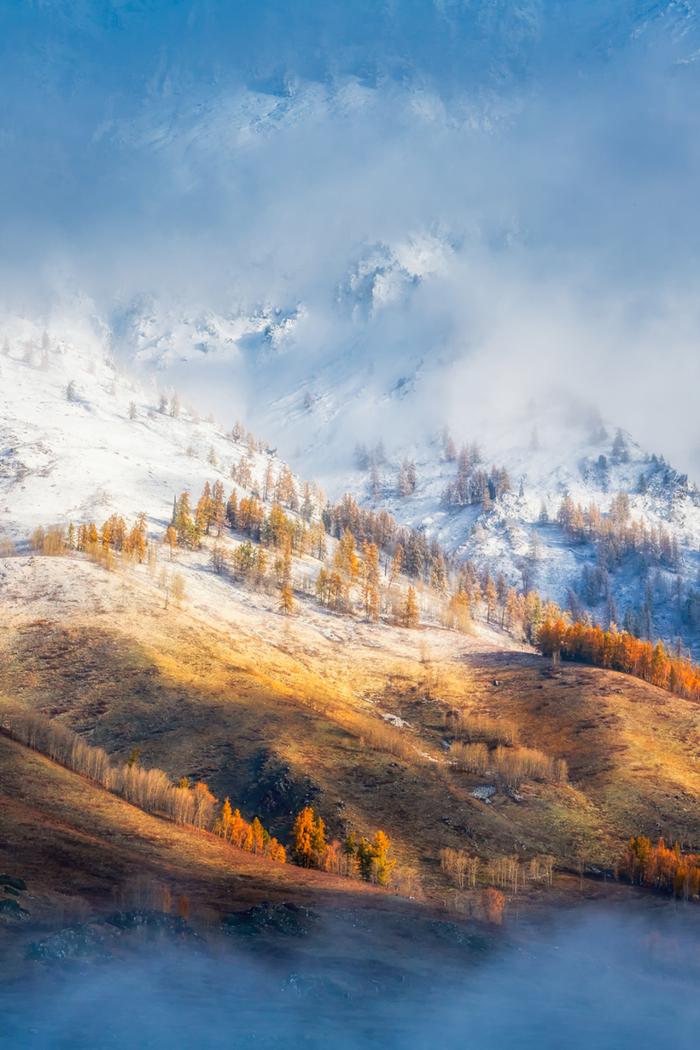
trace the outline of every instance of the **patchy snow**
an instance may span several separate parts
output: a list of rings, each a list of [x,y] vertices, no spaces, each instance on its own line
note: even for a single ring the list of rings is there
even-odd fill
[[[594,501],[605,513],[617,492],[628,493],[632,517],[668,531],[681,550],[678,574],[663,566],[646,568],[630,558],[610,575],[610,592],[621,623],[626,612],[638,610],[651,594],[654,604],[653,632],[669,639],[680,637],[697,651],[700,598],[696,585],[700,569],[700,495],[694,485],[625,435],[626,453],[622,458],[611,455],[615,431],[584,407],[563,399],[547,406],[529,407],[500,430],[494,427],[483,450],[483,468],[506,467],[513,487],[486,512],[479,506],[447,507],[442,495],[456,473],[456,463],[446,461],[440,435],[416,433],[413,441],[386,450],[386,459],[378,465],[378,490],[370,494],[368,473],[349,467],[337,468],[331,479],[331,496],[350,490],[367,506],[387,509],[400,521],[439,541],[459,561],[468,560],[519,587],[526,576],[530,585],[566,606],[573,591],[581,602],[581,575],[597,563],[593,544],[570,542],[555,520],[564,495],[585,506]],[[184,402],[177,417],[158,410],[161,392],[154,380],[138,380],[118,369],[113,356],[115,331],[96,315],[89,302],[78,300],[48,326],[17,316],[0,318],[0,535],[23,540],[36,525],[60,521],[103,520],[115,511],[130,517],[145,510],[153,533],[160,534],[169,519],[174,496],[187,488],[196,499],[205,481],[222,480],[228,493],[233,486],[230,468],[246,456],[252,465],[253,486],[259,488],[268,462],[278,473],[283,463],[273,449],[251,451],[230,434],[236,411],[224,423],[202,418]],[[241,354],[241,334],[262,338],[266,346],[282,345],[285,330],[304,315],[301,309],[294,316],[263,312],[253,325],[233,317],[226,321],[194,316],[184,329],[173,320],[166,339],[160,321],[151,329],[141,313],[139,353],[163,364],[169,354],[190,359]],[[367,409],[368,387],[355,359],[327,361],[327,371],[305,406],[296,385],[274,407],[302,434],[321,433],[350,402]],[[404,248],[403,271],[420,280],[447,249],[419,240]],[[404,498],[397,493],[398,468],[404,457],[416,461],[417,489]],[[594,616],[604,622],[608,603],[601,600],[588,606]],[[316,457],[314,438],[298,459],[312,465]],[[432,616],[432,599],[426,591],[419,595],[423,613]],[[315,569],[298,568],[309,584]]]
[[[24,538],[35,526],[68,521],[105,520],[113,511],[131,517],[144,510],[157,532],[169,520],[174,496],[187,489],[196,500],[205,482],[223,481],[227,496],[233,487],[230,468],[246,457],[251,464],[253,487],[261,488],[266,467],[271,461],[276,477],[283,464],[272,452],[251,451],[243,441],[234,441],[231,434],[232,419],[225,424],[199,417],[193,408],[181,404],[177,418],[159,410],[160,393],[154,384],[143,384],[118,371],[111,357],[108,334],[97,324],[86,326],[83,317],[62,319],[47,330],[22,318],[6,318],[0,327],[0,532],[13,538]]]
[[[380,712],[380,714],[383,720],[395,727],[401,729],[411,728],[410,723],[399,716],[390,713]]]

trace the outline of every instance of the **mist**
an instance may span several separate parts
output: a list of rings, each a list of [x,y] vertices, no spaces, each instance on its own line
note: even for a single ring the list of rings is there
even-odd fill
[[[38,963],[21,985],[7,981],[0,993],[3,1046],[31,1050],[60,1047],[200,1047],[264,1046],[412,1047],[440,1046],[494,1050],[505,1048],[626,1048],[664,1044],[681,1049],[695,1045],[700,1012],[697,996],[699,929],[689,908],[655,907],[641,901],[636,907],[571,910],[538,930],[515,927],[494,938],[480,934],[467,943],[456,927],[435,921],[421,946],[413,935],[407,956],[405,933],[400,948],[361,921],[350,938],[349,924],[328,919],[305,945],[223,947],[200,942],[145,944],[130,958]]]
[[[698,475],[700,443],[693,402],[700,371],[697,349],[698,125],[697,21],[641,2],[621,5],[611,19],[608,5],[491,5],[461,3],[313,5],[301,16],[286,2],[231,7],[214,2],[137,5],[103,2],[32,4],[4,13],[4,95],[0,271],[5,306],[50,318],[68,302],[94,311],[113,332],[136,303],[158,316],[291,317],[289,326],[267,357],[236,338],[222,352],[178,354],[156,364],[161,378],[227,418],[235,410],[268,430],[290,454],[315,440],[329,459],[378,428],[396,444],[449,422],[459,436],[472,437],[553,390],[573,391],[651,448]],[[294,421],[270,406],[304,390],[322,398],[335,385],[335,403],[322,419]],[[131,365],[136,349],[128,334],[116,344]],[[392,392],[408,375],[411,395],[397,399]]]

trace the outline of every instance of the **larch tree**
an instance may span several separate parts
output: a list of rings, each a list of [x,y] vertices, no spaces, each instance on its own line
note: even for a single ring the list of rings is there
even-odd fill
[[[297,864],[303,867],[321,867],[327,845],[325,835],[325,825],[321,817],[316,815],[312,806],[306,806],[298,814],[295,820],[292,833],[294,858]]]
[[[288,616],[293,614],[294,610],[294,598],[292,589],[289,584],[283,584],[280,591],[279,608],[282,613]]]
[[[365,614],[370,621],[375,622],[379,619],[380,604],[379,595],[379,582],[380,578],[378,546],[374,543],[365,543],[362,548],[363,560],[362,568],[363,602]]]
[[[402,544],[397,544],[393,554],[389,574],[389,588],[393,585],[401,574],[403,568],[404,554],[404,550]]]
[[[170,557],[171,561],[173,559],[174,551],[177,546],[177,531],[173,525],[169,525],[164,536],[164,543],[169,547]]]
[[[380,829],[376,833],[372,842],[372,851],[373,855],[371,867],[373,880],[382,886],[388,886],[391,880],[391,876],[397,862],[391,855],[391,842],[385,832]]]
[[[419,622],[419,612],[417,599],[415,589],[410,585],[407,591],[401,619],[404,627],[411,628],[417,627]]]

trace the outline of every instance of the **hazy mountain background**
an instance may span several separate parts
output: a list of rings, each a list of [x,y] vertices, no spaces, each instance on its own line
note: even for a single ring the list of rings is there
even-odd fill
[[[2,124],[3,291],[8,308],[47,319],[58,310],[98,317],[119,353],[228,415],[242,413],[320,476],[345,467],[358,434],[401,446],[449,421],[459,437],[487,436],[489,424],[564,386],[692,473],[698,463],[698,434],[693,410],[698,371],[695,337],[698,12],[692,3],[440,2],[235,5],[210,2],[33,2],[6,6],[0,16],[4,97]],[[294,413],[308,392],[318,411]]]

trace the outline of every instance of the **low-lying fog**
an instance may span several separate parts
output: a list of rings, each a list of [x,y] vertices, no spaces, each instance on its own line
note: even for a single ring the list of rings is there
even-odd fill
[[[596,1050],[670,1046],[677,1050],[695,1045],[700,1027],[700,928],[694,907],[655,906],[647,900],[642,908],[569,914],[538,934],[507,926],[494,945],[486,938],[463,939],[448,923],[428,923],[426,937],[417,939],[409,921],[402,935],[393,929],[385,954],[371,918],[324,929],[297,945],[284,938],[264,949],[232,939],[230,949],[205,944],[152,942],[124,960],[35,962],[30,976],[0,989],[0,1042],[5,1050],[128,1048],[344,1047],[461,1047],[475,1050],[581,1048]]]

